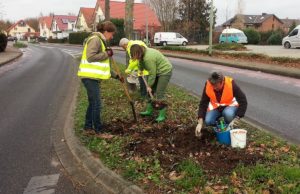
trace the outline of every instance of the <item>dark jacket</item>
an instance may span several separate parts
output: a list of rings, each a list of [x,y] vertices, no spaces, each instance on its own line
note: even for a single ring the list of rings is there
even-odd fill
[[[240,88],[235,82],[234,80],[232,81],[233,95],[239,104],[239,105],[236,116],[237,115],[239,117],[244,117],[247,107],[247,101],[246,97],[244,93]],[[198,114],[198,118],[205,118],[205,117],[210,99],[207,95],[206,92],[206,83],[204,87],[201,100],[199,104]],[[217,92],[215,90],[215,94],[218,101],[220,102],[222,96],[223,90],[223,88],[221,91]],[[224,107],[219,107],[218,109],[221,111],[223,111]]]

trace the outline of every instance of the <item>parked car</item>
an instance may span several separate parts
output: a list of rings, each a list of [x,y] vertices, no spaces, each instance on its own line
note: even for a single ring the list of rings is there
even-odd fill
[[[9,36],[7,38],[8,41],[17,41],[17,37]]]
[[[243,31],[233,28],[227,28],[229,29],[224,29],[221,34],[219,38],[219,43],[236,43],[247,44],[248,42],[247,37],[244,33]]]
[[[300,25],[299,25],[291,31],[288,36],[284,37],[282,41],[282,45],[285,46],[283,47],[288,49],[292,47],[294,48],[299,47],[300,47]]]
[[[175,32],[156,32],[154,36],[154,44],[159,45],[167,46],[168,45],[181,45],[186,46],[188,44],[188,40],[180,34]]]

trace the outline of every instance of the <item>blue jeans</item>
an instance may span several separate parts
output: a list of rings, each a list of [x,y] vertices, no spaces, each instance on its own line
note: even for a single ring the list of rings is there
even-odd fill
[[[206,125],[211,126],[216,124],[217,119],[218,119],[222,116],[223,116],[226,123],[227,124],[228,124],[235,118],[238,107],[232,106],[228,106],[224,108],[223,111],[219,111],[218,109],[215,109],[206,113],[205,121]]]
[[[91,79],[85,78],[81,80],[84,85],[84,86],[86,89],[88,97],[88,103],[89,101],[88,107],[86,113],[84,129],[93,129],[97,132],[100,132],[102,127],[101,121],[100,118],[100,110],[101,106],[100,95],[100,91],[99,82],[100,81]]]

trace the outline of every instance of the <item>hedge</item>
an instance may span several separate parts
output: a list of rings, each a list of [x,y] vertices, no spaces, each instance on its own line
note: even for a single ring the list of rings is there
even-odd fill
[[[4,33],[0,33],[0,52],[4,52],[6,48],[7,44],[7,37]]]
[[[245,35],[246,35],[248,40],[248,44],[256,44],[260,43],[261,37],[259,33],[260,32],[258,32],[254,29],[250,28],[248,28],[244,30]]]
[[[72,44],[78,44],[83,45],[84,40],[92,33],[90,32],[77,32],[73,33],[70,33],[69,36],[69,43]]]

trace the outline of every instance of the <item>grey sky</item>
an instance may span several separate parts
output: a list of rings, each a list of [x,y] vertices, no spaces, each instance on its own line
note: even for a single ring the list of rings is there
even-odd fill
[[[78,14],[79,8],[82,7],[94,7],[96,3],[96,0],[0,0],[0,12],[5,14],[0,15],[4,20],[8,19],[12,21],[16,21],[22,19],[30,17],[38,17],[42,13],[47,16],[50,12],[54,12],[56,14],[66,14],[71,13]],[[300,19],[299,9],[300,7],[300,0],[247,0],[243,0],[244,4],[244,14],[260,14],[264,12],[267,13],[273,13],[280,18]],[[217,16],[217,24],[220,24],[226,21],[226,16],[229,20],[229,18],[233,17],[236,12],[237,8],[237,0],[214,0],[214,6],[218,9]],[[141,2],[136,0],[135,2]]]

